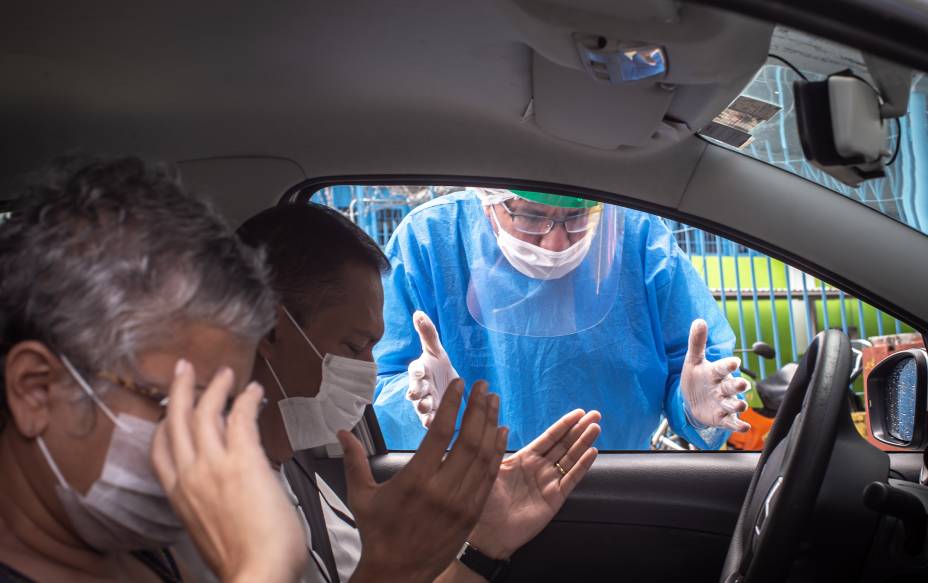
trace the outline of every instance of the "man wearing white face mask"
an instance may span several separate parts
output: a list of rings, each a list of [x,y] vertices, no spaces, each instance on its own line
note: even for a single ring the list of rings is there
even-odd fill
[[[452,378],[485,378],[501,397],[501,421],[510,428],[510,445],[525,445],[562,411],[575,407],[601,410],[606,420],[599,445],[614,450],[648,449],[649,439],[664,415],[676,432],[701,449],[719,448],[731,430],[744,431],[749,426],[737,417],[747,404],[737,396],[749,386],[745,380],[732,376],[739,363],[731,355],[735,336],[704,283],[660,217],[577,197],[522,190],[471,188],[437,198],[414,209],[396,229],[385,249],[392,267],[384,276],[386,334],[375,350],[379,376],[374,405],[388,448],[415,448],[443,398],[445,384]]]
[[[329,353],[323,356],[284,305],[279,309],[321,364],[321,377],[317,392],[304,385],[292,396],[288,393],[268,357],[261,353],[261,359],[282,397],[277,403],[282,425],[286,433],[289,449],[295,452],[336,443],[338,430],[352,429],[362,417],[366,406],[371,402],[373,387],[376,381],[376,365],[372,362],[349,358]],[[297,461],[288,466],[299,474],[295,476],[318,491],[319,505],[313,497],[313,492],[304,493],[302,502],[290,485],[283,464],[281,468],[282,483],[295,504],[312,504],[311,513],[321,513],[329,532],[324,536],[318,526],[306,520],[305,508],[300,511],[310,545],[309,552],[314,564],[304,579],[312,580],[312,572],[316,572],[328,583],[334,580],[347,581],[355,570],[361,556],[361,541],[349,509],[322,478]],[[320,548],[318,540],[326,535],[331,543]],[[267,415],[262,422],[267,427]]]
[[[281,305],[281,310],[321,363],[322,368],[321,381],[316,396],[289,396],[269,360],[261,355],[283,398],[277,402],[291,448],[296,452],[337,442],[337,431],[353,428],[360,420],[367,405],[371,404],[372,390],[376,382],[376,365],[372,362],[330,353],[324,356],[315,346],[286,307]]]
[[[359,422],[372,397],[377,376],[371,350],[383,333],[381,272],[389,266],[377,245],[348,220],[331,209],[313,204],[281,206],[266,210],[246,222],[238,231],[245,243],[264,248],[281,301],[276,328],[259,344],[254,376],[267,387],[268,404],[259,419],[263,445],[271,461],[281,467],[284,482],[304,522],[311,561],[303,581],[471,581],[496,580],[505,570],[509,556],[544,527],[591,465],[597,451],[591,447],[599,432],[597,412],[572,411],[539,438],[536,443],[500,464],[505,438],[491,456],[484,455],[499,408],[499,400],[482,381],[472,385],[455,445],[447,452],[464,390],[461,379],[449,383],[448,396],[437,411],[429,433],[408,465],[387,482],[376,484],[360,442],[345,432]],[[314,467],[314,456],[298,451],[336,442],[344,447],[347,506]],[[507,520],[509,508],[522,506],[517,520]],[[479,446],[474,439],[481,431],[485,436]],[[458,559],[465,540],[469,543],[466,552]],[[563,473],[552,463],[559,460]]]

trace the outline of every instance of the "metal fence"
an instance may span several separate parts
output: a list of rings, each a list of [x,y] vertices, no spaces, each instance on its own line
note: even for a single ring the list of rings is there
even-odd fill
[[[824,329],[839,328],[852,339],[912,332],[911,328],[898,320],[822,281],[770,257],[716,235],[707,233],[679,222],[666,220],[667,224],[717,300],[735,332],[739,347],[749,347],[756,341],[766,342],[775,348],[776,356],[773,363],[753,355],[747,355],[746,364],[764,376],[773,372],[768,365],[780,367],[785,363],[798,360],[816,334]]]
[[[313,195],[313,200],[337,209],[358,225],[381,246],[385,245],[396,228],[405,216],[416,206],[453,190],[447,187],[432,186],[428,187],[386,186],[335,186],[324,189]]]

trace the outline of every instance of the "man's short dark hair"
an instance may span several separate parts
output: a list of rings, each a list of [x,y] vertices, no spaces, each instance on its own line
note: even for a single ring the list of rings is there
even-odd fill
[[[381,273],[389,271],[390,263],[383,251],[365,232],[336,210],[316,203],[293,203],[273,207],[258,214],[245,222],[236,232],[244,243],[253,247],[263,248],[272,273],[272,285],[298,321],[304,322],[309,313],[335,303],[345,293],[340,280],[342,267],[353,263],[367,266]]]

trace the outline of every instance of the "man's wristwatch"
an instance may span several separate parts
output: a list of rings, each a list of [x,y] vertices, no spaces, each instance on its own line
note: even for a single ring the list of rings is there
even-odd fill
[[[510,561],[491,558],[469,543],[465,542],[457,557],[458,561],[491,583],[496,583],[504,581],[508,576],[510,572]]]

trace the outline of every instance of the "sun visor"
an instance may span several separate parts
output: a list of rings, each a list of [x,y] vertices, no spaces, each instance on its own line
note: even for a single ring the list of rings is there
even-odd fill
[[[659,83],[632,83],[625,85],[614,85],[592,82],[587,72],[558,65],[535,53],[533,61],[533,81],[534,113],[536,122],[544,131],[560,138],[604,149],[616,149],[622,146],[644,146],[649,142],[664,118],[673,97],[672,88],[665,88]]]

